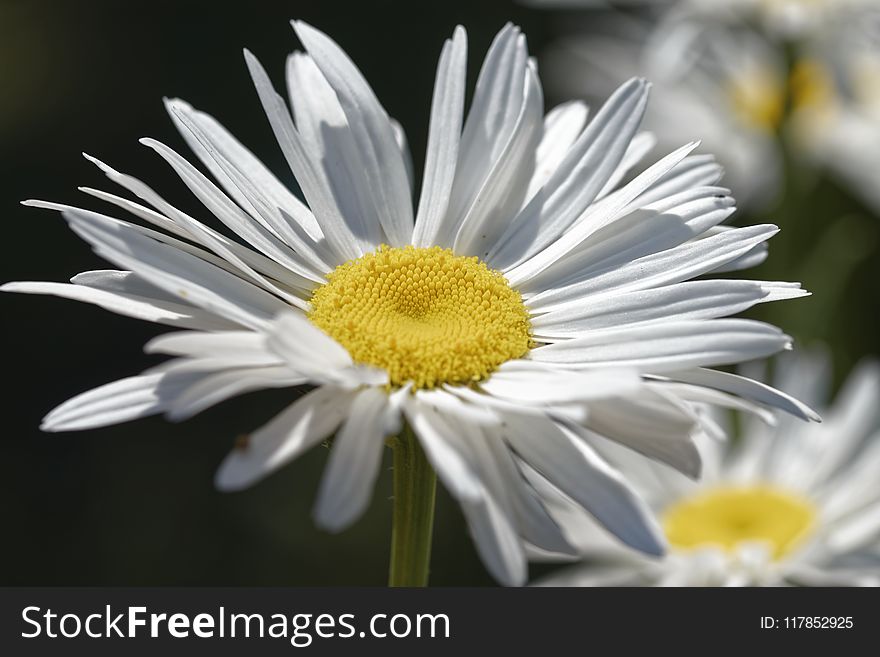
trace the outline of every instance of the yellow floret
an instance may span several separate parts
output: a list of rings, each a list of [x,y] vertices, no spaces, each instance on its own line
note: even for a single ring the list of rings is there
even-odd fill
[[[309,319],[345,347],[355,361],[388,370],[392,385],[401,386],[410,381],[415,388],[431,388],[443,383],[466,384],[486,378],[503,362],[524,356],[531,346],[529,315],[519,293],[511,288],[501,273],[490,269],[476,257],[455,256],[451,250],[438,247],[422,248],[410,246],[399,248],[383,246],[376,251],[341,265],[328,275],[326,283],[314,292]]]

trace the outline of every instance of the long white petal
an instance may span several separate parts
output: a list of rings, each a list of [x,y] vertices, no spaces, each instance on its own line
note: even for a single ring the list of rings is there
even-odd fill
[[[251,242],[256,246],[285,264],[292,263],[291,270],[305,269],[300,274],[321,281],[324,274],[336,266],[335,258],[302,224],[291,211],[296,212],[299,206],[293,206],[289,203],[280,204],[273,196],[264,192],[262,180],[253,181],[248,170],[240,168],[241,163],[224,155],[222,143],[217,143],[210,124],[206,125],[189,106],[179,101],[168,101],[169,112],[176,118],[182,129],[189,133],[193,140],[201,145],[229,185],[238,192],[236,196],[244,199],[248,214],[269,232],[255,231],[260,243]],[[309,217],[316,222],[309,211]],[[274,241],[276,236],[281,243]]]
[[[210,211],[235,233],[269,257],[299,275],[317,283],[325,282],[322,275],[329,268],[322,263],[319,269],[314,269],[282,242],[262,224],[256,221],[237,206],[225,194],[184,158],[162,143],[152,139],[144,138],[141,143],[157,152],[174,170],[193,193]],[[159,203],[158,208],[181,223],[186,222],[188,229],[214,251],[248,271],[247,267],[236,262],[235,253],[227,248],[208,231],[204,230],[201,225],[169,204],[156,197],[153,202]],[[247,193],[241,174],[235,171],[225,161],[219,160],[226,167],[227,175],[235,176],[243,192]],[[181,120],[192,128],[196,137],[201,139],[201,133],[181,114]]]
[[[442,50],[435,81],[422,188],[417,211],[412,241],[415,246],[430,246],[434,244],[446,218],[456,170],[463,117],[466,75],[467,43],[465,29],[458,25],[451,40],[447,40]]]
[[[289,307],[282,301],[250,283],[185,252],[149,238],[134,230],[122,222],[88,211],[69,210],[62,213],[74,232],[92,245],[96,253],[117,265],[133,271],[140,277],[171,294],[208,311],[246,326],[259,327],[278,312]]]
[[[535,310],[548,311],[568,301],[602,293],[629,291],[661,286],[684,281],[712,270],[750,250],[754,245],[768,239],[779,230],[773,225],[757,225],[723,232],[707,238],[685,243],[680,246],[640,258],[623,265],[609,268],[583,281],[542,292],[529,299],[529,306]]]
[[[645,553],[658,555],[664,552],[662,533],[646,506],[626,484],[623,478],[582,441],[551,422],[519,419],[504,436],[525,461],[557,487],[588,511],[603,525],[625,543]]]
[[[536,361],[557,363],[574,367],[634,367],[653,372],[668,371],[741,362],[768,356],[788,347],[792,340],[774,326],[750,320],[738,319],[720,319],[716,320],[687,320],[645,325],[622,329],[605,329],[594,331],[582,337],[551,344],[531,351],[529,357]]]
[[[518,209],[520,194],[524,193],[533,170],[535,149],[540,138],[543,107],[543,97],[536,71],[530,63],[526,70],[520,110],[502,149],[466,210],[454,240],[453,247],[456,252],[486,258],[492,248],[509,224],[509,217]]]
[[[416,434],[428,458],[445,487],[461,502],[467,501],[478,503],[485,494],[484,487],[476,473],[465,457],[454,446],[459,439],[458,434],[443,417],[429,406],[421,403],[416,399],[406,398],[403,403],[403,410],[412,428]]]
[[[391,246],[402,246],[410,243],[413,229],[412,207],[404,162],[395,140],[394,133],[388,116],[359,70],[339,46],[323,33],[301,21],[293,21],[293,26],[302,42],[337,94],[359,148],[377,215]]]
[[[384,413],[388,398],[385,392],[376,388],[366,388],[356,395],[350,408],[348,416],[335,437],[329,460],[322,478],[314,511],[315,520],[319,526],[334,532],[341,531],[357,519],[367,507],[379,472],[384,445]]]
[[[756,402],[780,409],[800,418],[815,421],[821,421],[818,413],[792,396],[765,384],[739,375],[708,369],[694,369],[690,370],[669,373],[669,378],[687,383],[718,389]]]
[[[206,376],[188,387],[169,402],[166,417],[173,422],[187,419],[210,407],[228,399],[251,391],[292,386],[307,383],[307,379],[294,375],[288,367],[270,366],[262,367],[226,369]]]
[[[172,376],[162,373],[130,377],[109,383],[76,396],[58,406],[45,417],[41,426],[42,430],[51,432],[87,429],[117,424],[163,412],[171,401],[187,386],[198,378],[199,374]]]
[[[683,147],[665,157],[647,169],[624,187],[614,199],[606,198],[603,203],[594,205],[586,211],[572,229],[527,259],[509,269],[505,269],[505,274],[512,285],[519,286],[528,283],[548,268],[565,269],[565,257],[574,250],[591,235],[620,217],[629,203],[671,169],[699,144],[695,142]],[[527,284],[524,289],[529,289]]]
[[[538,339],[577,337],[592,330],[664,321],[672,317],[679,319],[711,319],[737,314],[756,304],[773,299],[770,288],[758,280],[711,280],[689,281],[658,288],[639,290],[598,298],[587,304],[571,302],[532,319],[533,332]],[[785,287],[784,292],[791,298],[809,294],[802,289]]]
[[[496,35],[485,58],[478,77],[470,109],[466,118],[460,141],[455,177],[445,220],[434,244],[446,247],[452,247],[461,224],[497,165],[522,114],[528,56],[524,37],[514,25],[508,23]],[[511,189],[504,206],[519,207],[521,195],[526,192],[524,184],[522,189]]]
[[[541,370],[531,367],[522,368],[519,361],[508,361],[488,379],[480,383],[480,387],[488,394],[518,403],[543,405],[547,403],[564,404],[606,398],[628,393],[642,386],[641,378],[635,370],[619,369],[607,369],[599,371],[585,372],[562,371],[558,368],[547,367]]]
[[[337,95],[330,83],[310,56],[296,51],[288,58],[287,67],[288,88],[297,131],[303,144],[320,168],[322,178],[330,191],[348,227],[363,247],[374,247],[386,241],[377,208],[373,201],[370,185],[374,182],[367,173],[367,164],[363,160],[356,137]]]
[[[235,165],[236,169],[242,172],[263,197],[276,207],[283,210],[308,232],[313,239],[320,239],[322,232],[313,214],[296,196],[267,169],[263,163],[231,134],[213,117],[194,108],[180,99],[166,100],[166,108],[181,135],[200,160],[238,203],[250,211],[254,211],[249,200],[229,177],[216,159],[216,154]],[[210,139],[209,147],[199,140],[179,119],[178,112],[185,114]]]
[[[322,386],[310,392],[295,402],[266,425],[254,433],[241,445],[237,447],[225,458],[216,475],[215,483],[221,490],[239,490],[247,487],[283,466],[332,433],[347,416],[354,396],[354,392],[331,386]]]
[[[598,200],[604,197],[617,187],[620,183],[633,168],[640,163],[657,144],[657,139],[651,132],[640,132],[634,136],[627,148],[625,153],[619,164],[596,198]]]
[[[617,167],[641,120],[647,100],[648,86],[644,80],[634,79],[621,86],[608,100],[568,152],[556,170],[534,197],[513,220],[487,256],[493,267],[509,269],[540,252],[554,240],[560,237],[590,205]]]
[[[236,325],[213,314],[185,304],[133,294],[120,293],[97,289],[84,285],[47,282],[12,282],[0,286],[0,291],[51,295],[93,304],[112,312],[142,320],[183,328],[210,330],[232,328]]]
[[[285,363],[280,357],[267,348],[265,336],[259,332],[239,330],[237,331],[214,331],[210,332],[192,331],[184,331],[168,333],[156,337],[147,342],[144,348],[145,353],[154,353],[195,358],[220,357],[235,359],[243,364],[255,366],[264,365],[276,365]]]
[[[491,574],[501,583],[508,586],[518,586],[525,583],[527,575],[527,566],[521,540],[509,520],[492,497],[485,495],[475,502],[462,499],[462,507],[471,533],[482,560]]]
[[[544,118],[544,127],[542,137],[535,154],[536,163],[526,196],[527,201],[531,199],[557,169],[574,143],[582,132],[588,117],[589,109],[583,102],[575,100],[560,104],[549,111]]]
[[[244,56],[256,89],[275,136],[292,171],[321,227],[329,246],[341,262],[359,257],[371,249],[371,242],[352,233],[333,193],[317,155],[306,149],[283,100],[275,90],[261,64],[249,51],[245,49]]]

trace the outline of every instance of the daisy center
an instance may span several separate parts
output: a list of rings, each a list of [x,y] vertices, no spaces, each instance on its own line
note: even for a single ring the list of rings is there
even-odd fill
[[[310,320],[345,347],[355,361],[383,368],[388,371],[392,385],[401,386],[410,382],[417,388],[431,388],[443,383],[466,384],[486,378],[503,362],[525,356],[531,345],[529,315],[519,293],[511,287],[500,272],[490,269],[476,257],[455,256],[450,249],[408,247],[396,248],[382,246],[377,251],[340,265],[327,276],[327,283],[317,289],[311,300]]]
[[[747,125],[770,132],[776,131],[783,121],[786,111],[810,110],[825,111],[832,107],[835,95],[833,83],[828,72],[819,62],[805,58],[794,64],[787,79],[782,79],[770,69],[756,68],[731,81],[728,90],[728,95],[735,114]]]
[[[750,541],[763,541],[770,545],[774,559],[780,558],[792,550],[809,531],[815,522],[817,514],[815,507],[807,500],[789,492],[765,486],[714,489],[677,502],[664,512],[663,525],[670,544],[677,548],[686,549],[708,546],[719,546],[732,551],[740,543]]]

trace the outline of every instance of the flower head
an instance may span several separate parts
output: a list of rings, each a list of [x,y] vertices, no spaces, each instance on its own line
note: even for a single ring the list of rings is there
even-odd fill
[[[462,27],[443,46],[436,78],[423,180],[416,204],[407,141],[351,60],[328,36],[299,21],[293,25],[307,52],[292,54],[287,63],[290,110],[253,54],[244,54],[273,131],[305,197],[305,204],[211,117],[176,99],[166,102],[170,116],[213,180],[169,147],[150,138],[141,141],[165,160],[225,230],[220,231],[169,204],[144,183],[90,157],[107,176],[145,203],[86,188],[88,193],[131,213],[139,223],[52,203],[29,203],[59,210],[72,229],[120,270],[85,272],[67,283],[12,283],[5,290],[72,297],[130,316],[185,329],[152,339],[145,350],[174,357],[156,368],[79,395],[50,412],[42,426],[49,431],[94,428],[160,413],[179,421],[244,391],[309,384],[315,388],[234,448],[217,473],[217,486],[229,490],[249,486],[335,433],[314,516],[321,527],[339,531],[358,518],[370,499],[386,437],[410,425],[442,482],[461,504],[481,555],[496,579],[512,585],[526,580],[525,545],[572,553],[572,549],[525,476],[537,477],[585,508],[626,544],[655,555],[665,548],[660,528],[624,478],[598,455],[593,442],[611,439],[696,477],[701,467],[693,438],[715,428],[693,402],[779,406],[805,419],[814,413],[797,401],[755,382],[706,368],[764,357],[788,346],[790,338],[771,325],[727,317],[757,303],[805,295],[796,284],[730,279],[689,279],[760,262],[775,226],[724,227],[734,203],[727,190],[714,185],[721,173],[710,157],[690,155],[696,143],[680,148],[621,185],[652,141],[638,130],[650,86],[639,78],[623,84],[589,122],[582,102],[565,103],[544,115],[541,86],[521,32],[510,24],[500,31],[486,56],[467,116],[464,111],[466,42]]]
[[[675,0],[657,3],[657,13],[637,19],[617,12],[574,34],[570,30],[549,49],[545,68],[555,91],[591,98],[604,97],[608,90],[632,75],[644,75],[659,85],[645,123],[657,136],[662,149],[698,135],[728,171],[728,180],[741,202],[760,207],[773,200],[780,191],[784,162],[780,147],[782,143],[796,154],[797,161],[830,172],[873,208],[880,208],[880,195],[871,173],[877,169],[880,135],[880,12],[875,3],[862,0],[723,0]]]
[[[875,362],[864,362],[852,373],[833,404],[823,413],[824,423],[810,426],[780,416],[775,426],[755,417],[746,422],[741,441],[731,445],[706,440],[702,447],[706,475],[700,483],[686,480],[667,469],[635,462],[620,451],[609,457],[637,481],[660,518],[670,547],[664,560],[647,559],[603,537],[586,518],[563,501],[557,511],[571,542],[579,546],[591,564],[562,570],[545,581],[552,585],[804,585],[880,585],[880,567],[877,560],[880,543],[880,485],[875,473],[880,465],[880,416],[876,403],[880,390],[880,368]],[[829,379],[827,361],[819,351],[789,359],[777,359],[779,386],[822,407]]]

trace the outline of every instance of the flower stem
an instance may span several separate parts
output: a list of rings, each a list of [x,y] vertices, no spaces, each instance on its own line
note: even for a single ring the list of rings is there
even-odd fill
[[[436,474],[427,459],[421,445],[409,426],[405,425],[399,436],[392,441],[393,455],[393,518],[388,586],[397,587],[424,587],[428,583],[436,489]]]

